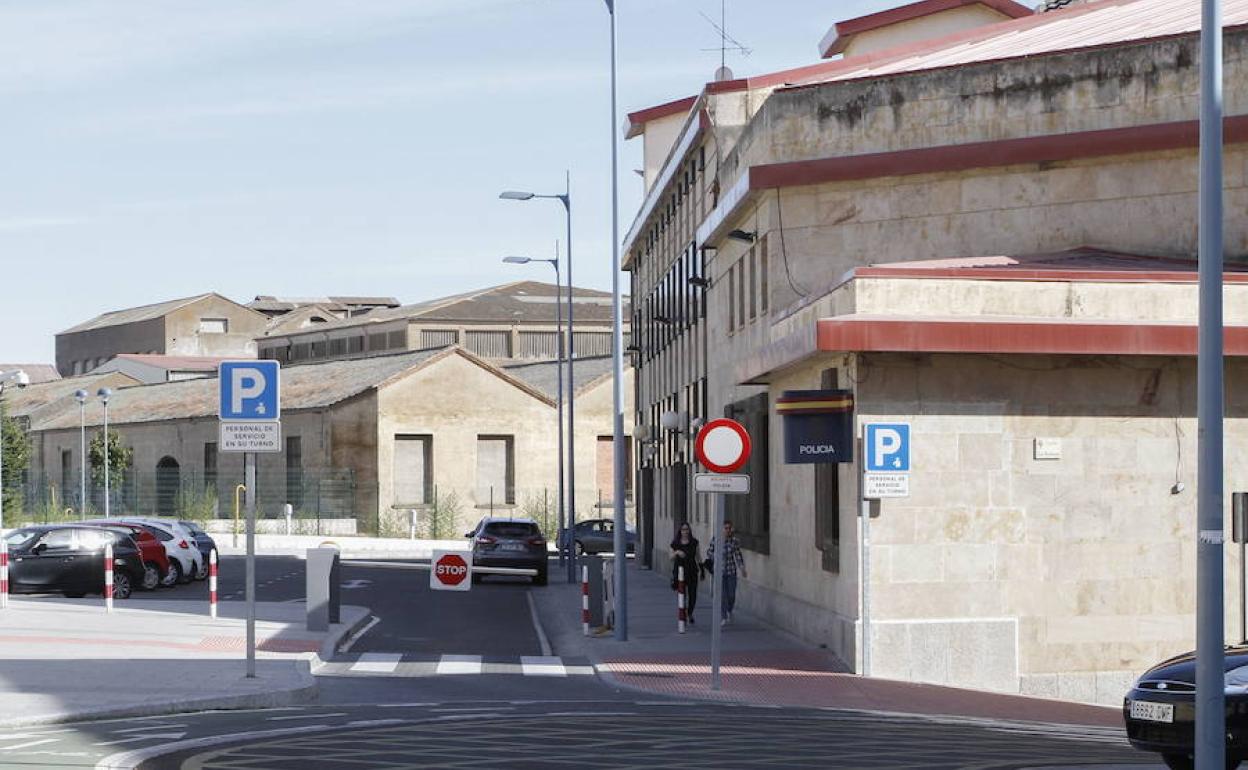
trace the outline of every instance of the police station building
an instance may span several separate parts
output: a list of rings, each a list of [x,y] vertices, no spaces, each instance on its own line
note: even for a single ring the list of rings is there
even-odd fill
[[[732,416],[752,433],[751,492],[728,501],[749,569],[737,601],[766,620],[834,650],[849,666],[876,676],[1115,704],[1141,669],[1194,645],[1196,431],[1195,427],[1198,9],[1176,0],[1127,0],[996,20],[951,34],[937,23],[931,39],[861,50],[844,39],[827,48],[846,55],[794,70],[708,84],[697,96],[632,113],[629,132],[644,137],[648,193],[625,242],[632,285],[640,517],[660,569],[677,524],[688,519],[704,542],[710,534],[711,502],[693,491],[692,436],[709,418]],[[1227,17],[1226,273],[1227,491],[1248,490],[1248,186],[1248,139],[1247,14]],[[1227,546],[1228,628],[1238,629],[1237,550]],[[908,30],[948,4],[906,5]],[[868,497],[870,545],[864,545],[863,497]]]

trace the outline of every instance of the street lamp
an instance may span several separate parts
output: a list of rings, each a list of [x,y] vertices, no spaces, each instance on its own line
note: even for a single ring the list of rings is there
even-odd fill
[[[112,393],[111,389],[102,386],[96,393],[103,405],[103,431],[104,473],[104,512],[105,518],[110,518],[110,469],[108,419],[108,403]]]
[[[564,404],[562,299],[561,295],[562,289],[558,259],[537,259],[521,256],[508,256],[502,259],[504,263],[522,265],[536,262],[549,263],[555,269],[557,294],[556,298],[557,318],[556,354],[557,368],[558,461],[557,466],[558,503],[557,508],[558,530],[560,534],[560,541],[565,526],[564,503],[565,488],[564,477]],[[559,553],[560,565],[565,563],[565,548],[569,548],[572,541],[572,527],[568,527],[567,545],[559,542]]]
[[[565,172],[565,192],[561,194],[538,194],[527,191],[503,191],[499,197],[505,200],[527,201],[535,198],[559,200],[565,209],[567,234],[567,330],[568,394],[567,407],[568,417],[567,464],[568,528],[570,534],[576,523],[575,444],[575,392],[574,363],[575,355],[574,332],[573,281],[572,219],[570,189],[570,172]],[[575,555],[568,544],[567,577],[569,583],[575,583]]]
[[[3,530],[3,512],[4,494],[3,471],[4,441],[4,429],[2,401],[4,389],[8,383],[12,382],[23,388],[31,382],[26,372],[19,369],[6,372],[0,372],[0,530]]]
[[[74,395],[80,407],[80,495],[79,502],[80,518],[85,518],[86,510],[86,468],[87,460],[85,436],[85,405],[89,397],[88,391],[79,388]]]
[[[621,267],[619,229],[618,141],[617,90],[617,33],[615,0],[605,0],[610,18],[610,104],[612,219],[611,245],[612,249],[613,339],[613,388],[614,432],[613,437],[614,481],[615,625],[615,638],[619,641],[628,641],[628,620],[625,521],[625,455],[626,447],[623,430],[623,368],[622,297],[620,281]],[[714,587],[717,601],[722,592],[719,584]],[[713,633],[720,628],[712,622]]]

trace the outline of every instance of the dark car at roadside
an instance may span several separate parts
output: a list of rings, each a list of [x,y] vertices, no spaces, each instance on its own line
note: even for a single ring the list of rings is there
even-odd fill
[[[537,585],[545,585],[547,581],[548,548],[546,539],[537,523],[531,519],[504,519],[487,517],[482,519],[475,529],[464,535],[472,539],[473,582],[479,582],[482,575],[475,571],[477,567],[493,567],[536,570],[531,581]]]
[[[1188,652],[1159,663],[1140,676],[1124,699],[1123,711],[1128,740],[1134,747],[1143,751],[1158,753],[1169,768],[1186,770],[1194,767],[1193,756],[1195,718],[1195,652]],[[1248,754],[1248,646],[1226,647],[1224,683],[1226,723],[1226,768],[1236,768]]]
[[[566,529],[562,531],[561,544],[565,547],[571,542],[574,552],[578,555],[587,554],[610,553],[614,551],[614,519],[600,518],[577,522],[570,532]],[[636,532],[626,526],[625,535],[626,551],[634,554],[636,547]]]
[[[112,543],[114,561],[113,596],[124,600],[143,581],[144,569],[139,547],[127,533],[115,529],[77,525],[41,525],[21,528],[8,533],[4,539],[9,555],[9,587],[13,593],[61,593],[68,597],[80,597],[90,594],[104,594],[105,546]]]

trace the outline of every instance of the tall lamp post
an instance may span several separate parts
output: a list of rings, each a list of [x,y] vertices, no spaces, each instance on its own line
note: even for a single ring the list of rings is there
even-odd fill
[[[85,518],[86,512],[86,468],[87,462],[85,432],[85,405],[89,397],[88,391],[80,389],[75,392],[75,398],[80,407],[80,490],[79,505],[80,519]]]
[[[5,386],[11,382],[16,384],[20,387],[25,387],[30,381],[27,373],[19,369],[6,372],[0,372],[0,401],[2,402]],[[4,412],[0,403],[0,530],[3,530],[3,515],[4,493],[3,468],[4,444]]]
[[[569,532],[576,524],[576,493],[575,470],[576,462],[575,441],[574,314],[572,269],[573,263],[572,236],[572,220],[569,171],[565,173],[565,192],[561,194],[538,194],[526,191],[506,191],[500,194],[500,199],[525,201],[537,198],[559,200],[565,209],[567,233],[566,239],[567,267],[567,335],[568,389],[567,410],[568,414],[567,451],[567,514]],[[567,579],[569,583],[576,583],[575,555],[569,542],[567,557]]]
[[[565,527],[564,506],[565,485],[564,480],[564,404],[562,299],[561,295],[562,289],[558,259],[544,259],[521,256],[508,256],[503,259],[504,263],[524,265],[532,262],[549,263],[555,270],[557,293],[556,301],[557,315],[557,343],[556,347],[557,379],[558,448],[557,471],[558,501],[557,510],[559,536],[559,559],[561,565],[565,563],[565,546],[562,542],[562,534]],[[568,543],[571,542],[571,528],[568,527]]]
[[[104,472],[104,512],[105,518],[110,518],[110,471],[108,417],[108,403],[112,393],[111,389],[103,387],[96,392],[103,405],[103,430]]]
[[[621,271],[619,228],[618,142],[617,91],[617,33],[615,0],[605,0],[610,18],[610,103],[612,220],[611,244],[612,248],[613,336],[613,391],[614,431],[613,436],[614,496],[615,610],[615,638],[619,641],[628,641],[628,619],[625,520],[625,456],[626,446],[623,428],[623,353]]]

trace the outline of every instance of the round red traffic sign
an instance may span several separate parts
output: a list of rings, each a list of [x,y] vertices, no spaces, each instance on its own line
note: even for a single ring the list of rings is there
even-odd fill
[[[444,585],[456,586],[463,582],[468,576],[468,566],[464,559],[457,554],[445,554],[436,561],[433,568],[434,578]]]
[[[695,441],[695,451],[697,458],[705,468],[716,473],[733,473],[742,467],[749,459],[751,452],[751,440],[744,426],[732,419],[720,418],[707,423],[700,431]]]

